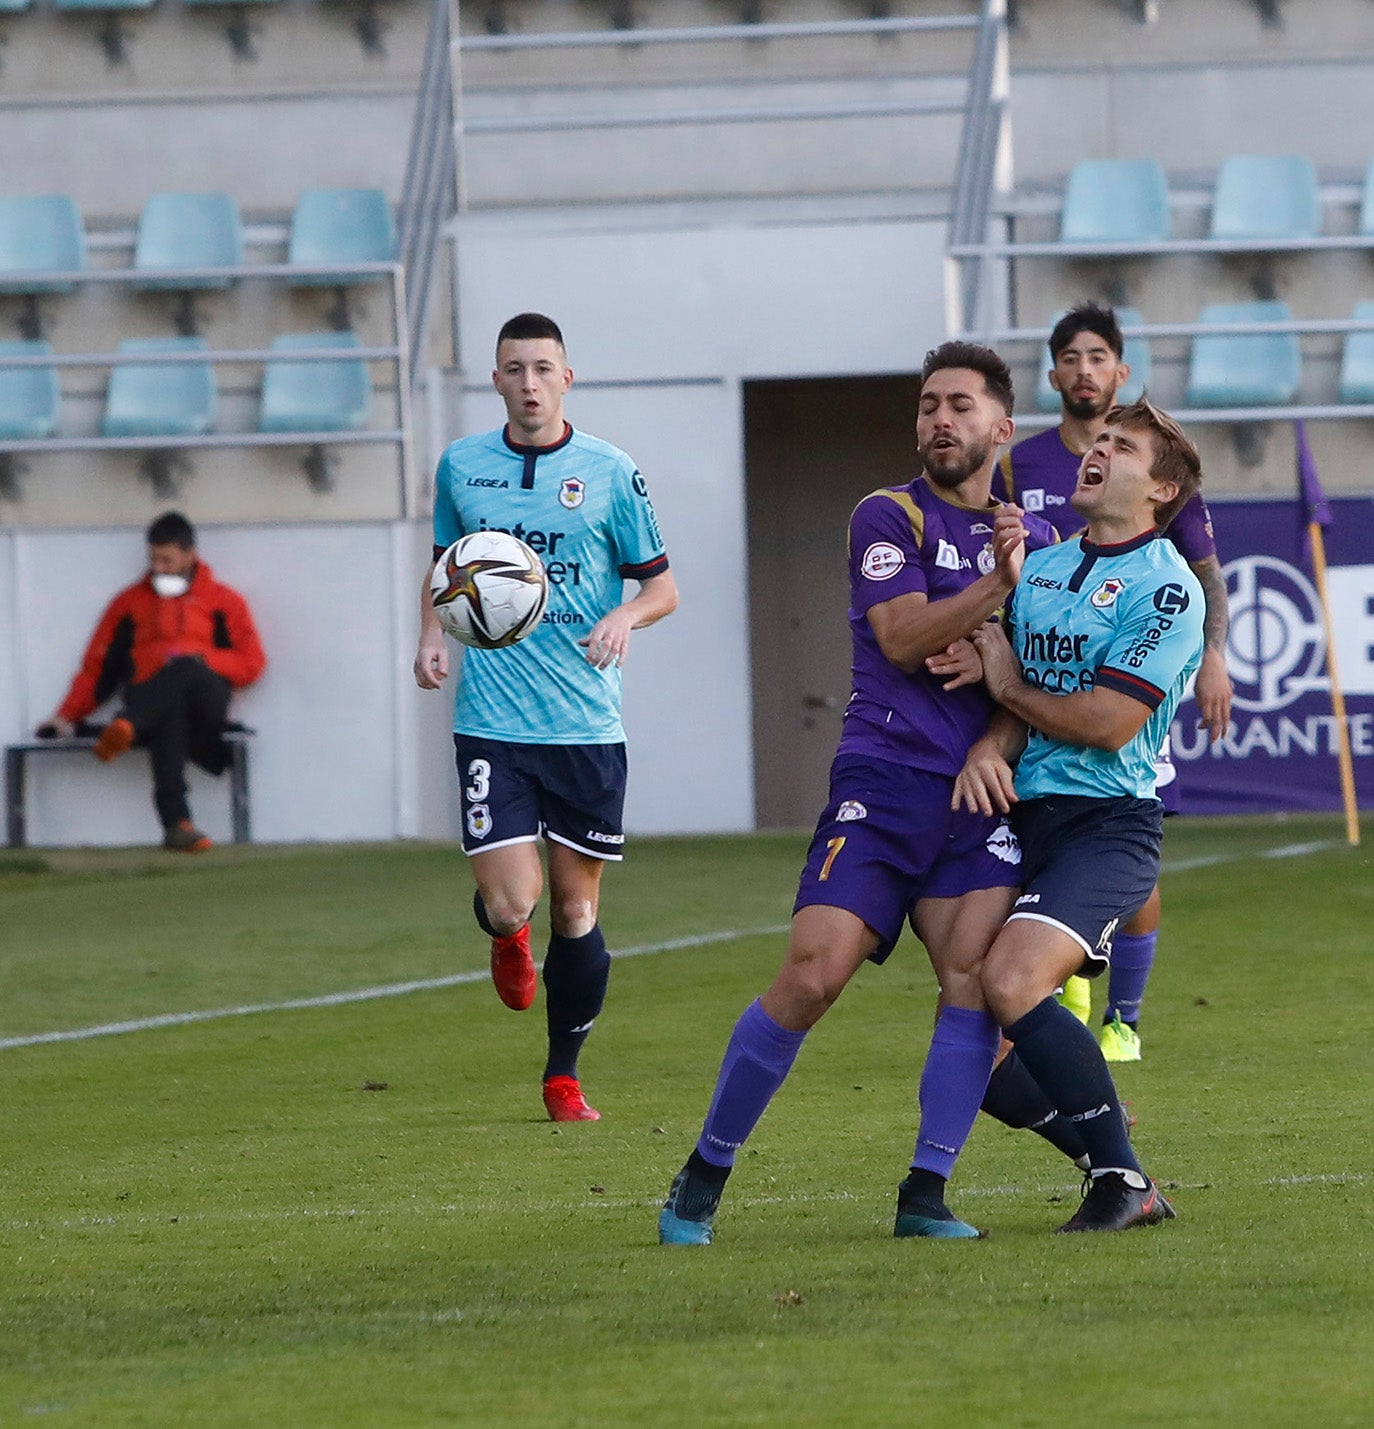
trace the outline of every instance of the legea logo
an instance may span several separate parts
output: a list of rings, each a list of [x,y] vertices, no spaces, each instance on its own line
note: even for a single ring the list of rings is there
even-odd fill
[[[1224,567],[1230,606],[1230,627],[1227,648],[1227,666],[1233,682],[1235,705],[1249,711],[1281,710],[1308,693],[1330,688],[1324,672],[1326,646],[1319,599],[1315,588],[1303,573],[1275,558],[1256,554],[1231,562]]]

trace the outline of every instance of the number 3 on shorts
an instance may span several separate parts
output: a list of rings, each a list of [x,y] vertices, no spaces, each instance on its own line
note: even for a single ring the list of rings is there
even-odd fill
[[[468,766],[469,783],[464,791],[469,801],[475,804],[484,801],[489,793],[491,769],[490,763],[484,759],[473,759]]]
[[[846,836],[838,836],[829,840],[827,844],[828,852],[818,875],[818,881],[827,881],[834,861],[846,842]]]

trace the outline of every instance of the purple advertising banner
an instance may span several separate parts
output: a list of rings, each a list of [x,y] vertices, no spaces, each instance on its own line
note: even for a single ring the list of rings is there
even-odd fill
[[[1323,619],[1314,577],[1304,503],[1286,499],[1211,502],[1216,541],[1228,588],[1231,620],[1226,662],[1235,688],[1231,727],[1222,741],[1210,746],[1192,698],[1183,701],[1171,730],[1172,749],[1185,813],[1222,814],[1340,810],[1342,802]],[[1374,498],[1329,499],[1330,523],[1324,527],[1328,591],[1335,631],[1336,666],[1345,700],[1358,801],[1362,808],[1374,808]]]

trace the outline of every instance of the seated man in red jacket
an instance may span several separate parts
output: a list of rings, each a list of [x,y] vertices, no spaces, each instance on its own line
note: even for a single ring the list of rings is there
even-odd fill
[[[122,687],[123,707],[99,737],[93,753],[102,761],[112,760],[136,745],[148,748],[153,772],[155,806],[164,829],[164,846],[173,851],[200,852],[212,843],[191,821],[184,771],[188,759],[216,776],[229,766],[230,754],[223,738],[230,692],[256,681],[266,662],[247,604],[236,591],[216,581],[209,566],[198,560],[192,524],[179,512],[167,512],[147,528],[149,573],[114,597],[97,626],[69,692],[52,718],[37,729],[39,737],[70,737],[78,723]]]

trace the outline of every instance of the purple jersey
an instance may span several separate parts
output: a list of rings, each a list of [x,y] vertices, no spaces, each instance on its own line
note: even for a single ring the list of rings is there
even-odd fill
[[[1066,447],[1058,427],[1031,436],[1003,455],[994,472],[992,491],[1001,500],[1014,501],[1026,511],[1038,513],[1052,524],[1063,540],[1078,534],[1086,524],[1070,504],[1082,458]],[[1196,495],[1179,512],[1165,533],[1189,564],[1217,556],[1210,513],[1200,493]]]
[[[977,510],[940,495],[923,477],[907,485],[873,492],[856,507],[849,525],[850,622],[853,645],[852,687],[837,753],[867,756],[952,777],[961,770],[969,745],[985,732],[993,706],[981,683],[949,692],[923,669],[907,674],[886,659],[866,616],[872,607],[907,593],[920,593],[932,601],[950,598],[993,570],[992,525],[998,502]],[[1046,521],[1028,516],[1028,551],[1054,544],[1054,531]]]

